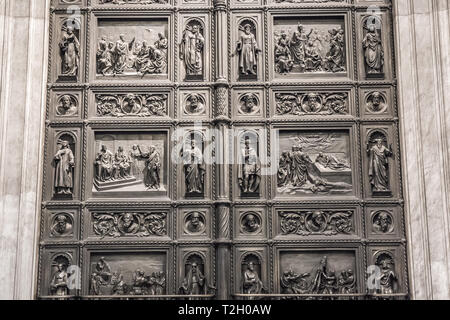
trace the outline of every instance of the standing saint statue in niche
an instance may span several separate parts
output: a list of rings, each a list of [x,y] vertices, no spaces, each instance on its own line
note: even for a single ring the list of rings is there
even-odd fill
[[[198,79],[203,77],[203,52],[204,48],[205,40],[201,32],[201,28],[199,24],[188,24],[183,32],[182,41],[180,45],[180,59],[184,62],[187,78],[187,79],[191,78]]]
[[[239,30],[243,31],[240,35],[236,50],[239,55],[239,72],[241,76],[257,76],[257,63],[258,55],[261,51],[258,46],[255,36],[252,32],[252,26],[249,24],[245,24],[244,27],[240,26]]]
[[[363,40],[364,55],[367,75],[381,74],[383,73],[384,57],[384,52],[380,35],[377,31],[375,25],[370,25],[365,36]]]
[[[53,276],[52,281],[51,279],[50,287],[52,295],[60,296],[64,296],[69,294],[68,281],[68,274],[65,269],[65,266],[61,263],[60,262],[57,266],[57,270]]]
[[[78,74],[78,70],[80,61],[80,44],[79,40],[75,34],[72,26],[68,26],[63,34],[62,39],[59,44],[60,49],[60,53],[62,61],[62,67],[61,72],[63,76],[67,76],[76,77]]]
[[[392,148],[387,148],[384,144],[384,140],[380,137],[373,140],[373,144],[371,147],[369,142],[367,151],[369,156],[369,180],[374,194],[389,195],[391,191],[389,185],[389,165],[388,158],[393,156]]]
[[[206,170],[202,152],[196,145],[196,141],[192,137],[190,144],[190,148],[186,148],[183,150],[184,166],[186,189],[186,193],[189,195],[198,196],[202,196],[204,192],[204,182],[205,170]]]
[[[53,162],[55,169],[55,191],[57,195],[72,195],[73,185],[73,169],[75,165],[74,155],[71,149],[68,141],[58,141],[58,144],[61,145],[61,149],[58,151],[54,157]]]
[[[186,295],[200,295],[207,294],[208,288],[206,278],[200,269],[198,264],[194,261],[191,265],[191,267],[183,281],[180,289],[180,293]]]
[[[242,163],[238,178],[242,193],[244,194],[255,194],[259,192],[259,188],[261,179],[261,166],[257,151],[250,145],[250,140],[247,136],[244,143],[244,147],[241,152],[241,156],[242,158],[241,163]]]

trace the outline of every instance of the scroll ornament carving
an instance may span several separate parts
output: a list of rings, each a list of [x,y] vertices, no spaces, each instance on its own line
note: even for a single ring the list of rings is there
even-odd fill
[[[166,213],[93,213],[93,229],[96,235],[100,236],[101,238],[110,237],[116,238],[130,236],[138,237],[161,236],[167,235],[166,221],[167,215]]]
[[[298,212],[279,212],[280,219],[280,230],[283,235],[288,235],[292,234],[306,236],[317,234],[331,236],[341,234],[349,235],[354,231],[353,218],[353,211],[300,211]]]
[[[133,273],[132,281],[129,283],[124,282],[123,275],[119,272],[113,272],[104,257],[100,258],[90,276],[90,294],[95,295],[164,295],[166,290],[166,277],[163,271],[154,272],[150,275],[145,275],[145,272],[140,269],[136,269]]]
[[[153,45],[149,45],[146,40],[140,42],[133,38],[130,42],[126,41],[124,34],[121,34],[116,42],[108,41],[105,35],[99,42],[96,56],[97,62],[97,73],[106,76],[111,76],[138,73],[144,76],[147,74],[161,74],[167,72],[167,58],[168,40],[164,34],[158,33],[159,40],[155,41]]]
[[[328,31],[328,35],[320,35],[319,31],[312,28],[307,34],[302,24],[299,24],[296,31],[289,35],[284,31],[275,33],[275,71],[280,74],[287,74],[293,71],[295,66],[300,73],[309,72],[342,72],[346,70],[345,53],[345,33],[343,29],[339,28],[334,28]],[[324,52],[325,44],[329,48],[327,52]]]
[[[300,116],[310,114],[325,115],[344,114],[348,114],[348,93],[278,93],[275,95],[276,105],[276,111],[278,115],[283,115],[288,114]]]
[[[136,116],[140,117],[161,116],[167,116],[167,102],[168,96],[164,94],[127,94],[125,95],[96,95],[97,111],[97,116],[108,117],[119,117]]]
[[[325,255],[321,260],[319,265],[313,272],[313,274],[307,273],[298,274],[291,269],[283,272],[280,281],[282,293],[289,294],[351,294],[356,292],[356,279],[353,269],[342,270],[339,275],[329,267],[327,258]]]

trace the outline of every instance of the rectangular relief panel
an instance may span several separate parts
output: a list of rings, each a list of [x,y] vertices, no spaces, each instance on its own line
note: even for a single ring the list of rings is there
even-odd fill
[[[109,252],[105,250],[100,251],[88,249],[86,253],[88,258],[85,270],[86,279],[90,280],[84,282],[84,290],[88,295],[93,296],[138,295],[163,295],[171,291],[171,270],[169,260],[169,251],[161,249],[161,250],[154,249],[146,251],[142,249],[138,251],[130,250],[122,251],[116,250]]]
[[[168,107],[172,105],[173,98],[172,92],[168,90],[149,89],[139,90],[117,90],[116,92],[110,89],[106,90],[94,89],[90,99],[90,105],[89,116],[105,119],[124,119],[129,118],[161,120],[173,116],[173,111]]]
[[[284,129],[279,131],[276,156],[278,160],[278,168],[274,181],[277,198],[334,196],[336,197],[351,196],[355,194],[354,177],[356,164],[352,150],[353,141],[351,130],[341,128],[333,130],[329,128],[320,130]]]
[[[359,262],[358,249],[346,248],[348,249],[295,249],[281,248],[277,250],[278,266],[278,271],[275,276],[275,284],[276,292],[280,293],[289,294],[353,294],[361,292],[360,283],[361,285],[363,275],[358,272],[360,267]]]
[[[88,171],[92,180],[89,191],[93,198],[110,198],[151,197],[167,198],[169,194],[169,188],[168,181],[170,173],[167,132],[161,131],[100,131],[91,132],[94,141],[90,148],[90,165]]]
[[[351,35],[348,31],[346,14],[339,15],[312,13],[307,15],[290,13],[282,15],[274,14],[271,27],[272,33],[272,54],[274,65],[271,79],[282,80],[302,80],[324,78],[346,79],[350,76],[352,58],[350,53]]]
[[[108,210],[94,209],[88,211],[85,229],[85,237],[94,240],[110,240],[108,241],[119,240],[125,241],[132,240],[152,240],[159,241],[170,240],[171,218],[170,210],[166,209],[150,209],[146,210],[140,209],[134,210],[126,209],[122,210],[112,209]]]
[[[352,238],[356,239],[362,235],[361,224],[361,212],[360,208],[350,207],[336,208],[330,209],[331,205],[324,208],[315,207],[313,208],[299,208],[292,205],[289,207],[275,208],[273,219],[274,223],[273,227],[275,239],[284,240],[304,240],[321,238],[346,239]]]
[[[319,88],[311,88],[310,90],[300,89],[296,87],[292,88],[283,87],[279,89],[273,89],[272,95],[273,95],[274,116],[278,118],[300,118],[314,116],[324,118],[341,118],[348,117],[355,114],[355,108],[353,104],[353,89],[334,89],[324,90],[323,87]]]
[[[405,261],[406,249],[398,118],[391,0],[51,0],[45,138],[43,166],[38,295],[45,298],[106,299],[127,295],[126,299],[177,299],[171,295],[186,295],[188,299],[286,299],[278,294],[306,294],[292,299],[373,299],[372,293],[389,295],[379,299],[403,297],[409,293]],[[316,297],[325,294],[341,294],[347,297]]]
[[[133,80],[137,81],[148,80],[168,80],[172,70],[173,62],[172,47],[169,24],[170,17],[163,15],[148,15],[135,17],[131,14],[127,17],[114,12],[110,14],[95,15],[91,17],[97,22],[91,39],[91,63],[96,66],[91,75],[92,80],[117,81]]]

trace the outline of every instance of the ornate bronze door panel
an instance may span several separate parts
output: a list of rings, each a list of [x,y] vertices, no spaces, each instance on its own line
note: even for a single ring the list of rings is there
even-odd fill
[[[46,126],[38,297],[66,297],[99,298],[136,296],[149,298],[197,296],[204,299],[275,298],[285,295],[363,299],[379,293],[384,298],[407,297],[408,291],[394,55],[390,1],[338,0],[52,0]]]

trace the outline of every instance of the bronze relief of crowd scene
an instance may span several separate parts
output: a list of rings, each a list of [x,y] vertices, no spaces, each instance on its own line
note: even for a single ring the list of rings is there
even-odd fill
[[[124,34],[117,35],[118,40],[112,40],[117,36],[109,36],[103,35],[99,41],[96,55],[97,67],[97,74],[105,76],[111,76],[131,74],[131,75],[138,74],[143,77],[147,74],[163,74],[167,73],[168,53],[168,40],[165,34],[160,32],[156,40],[152,44],[147,40],[139,40],[135,37],[129,38]],[[146,28],[145,30],[152,34],[152,29]]]
[[[124,280],[124,275],[119,271],[112,271],[110,266],[105,257],[101,257],[95,265],[90,275],[90,294],[93,295],[163,295],[166,293],[166,275],[164,271],[155,271],[149,274],[141,268],[136,269],[132,274],[131,281]]]
[[[328,256],[323,256],[317,266],[310,272],[298,273],[291,268],[282,272],[280,283],[282,293],[287,294],[299,295],[308,294],[327,295],[340,294],[347,295],[357,293],[357,287],[356,276],[353,268],[348,268],[340,271],[334,270],[328,260]],[[305,299],[315,299],[311,296],[309,297],[305,297]]]

